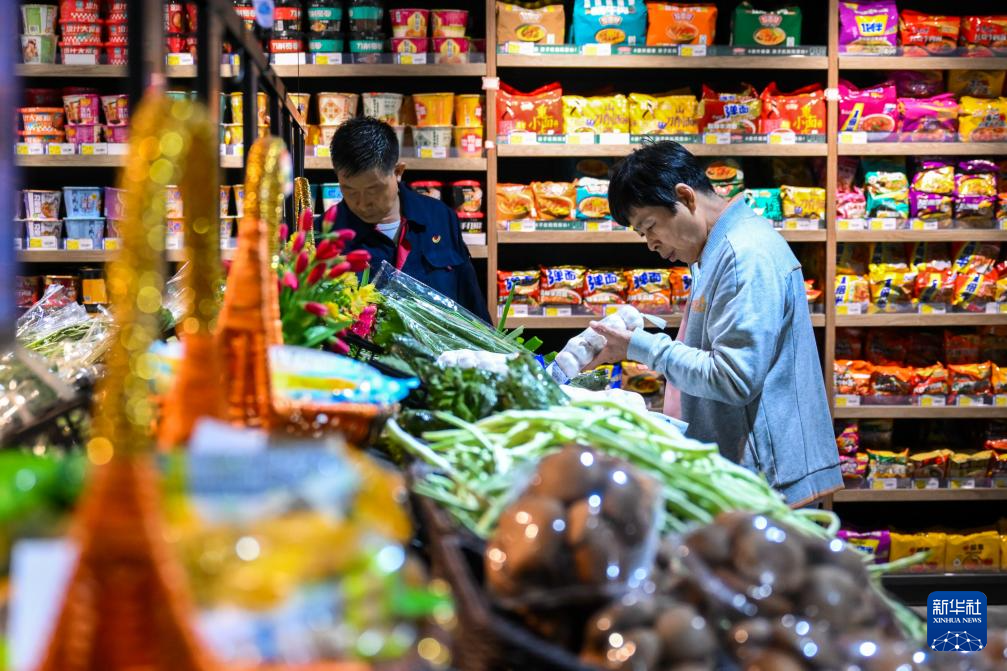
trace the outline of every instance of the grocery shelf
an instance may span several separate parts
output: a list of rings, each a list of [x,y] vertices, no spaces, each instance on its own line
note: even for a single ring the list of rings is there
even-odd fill
[[[497,68],[545,68],[550,69],[565,68],[616,69],[725,69],[792,70],[824,70],[828,68],[828,57],[822,56],[707,56],[692,57],[651,55],[621,55],[599,56],[542,54],[538,55],[498,54],[497,59]]]
[[[77,79],[82,78],[124,78],[128,76],[128,68],[124,65],[77,65],[55,64],[18,64],[15,69],[18,77],[55,78]],[[166,67],[166,74],[169,79],[190,79],[196,77],[196,65],[171,65]],[[229,65],[221,65],[220,76],[224,78],[235,77],[236,69]]]
[[[77,154],[67,155],[46,155],[17,155],[14,162],[18,167],[33,168],[68,168],[77,167],[86,168],[109,167],[123,167],[126,162],[126,155],[81,155]]]
[[[972,229],[961,228],[955,229],[933,230],[929,231],[911,230],[883,231],[837,231],[837,242],[921,242],[930,241],[934,242],[951,241],[1007,241],[1007,230],[985,229]]]
[[[739,156],[764,157],[811,157],[827,155],[827,145],[823,143],[769,144],[740,143],[730,144],[702,144],[697,143],[683,145],[695,156],[722,156],[726,157]],[[497,153],[499,157],[618,157],[628,155],[643,145],[635,144],[544,144],[497,144]],[[1003,145],[1007,152],[1007,143]]]
[[[471,258],[482,259],[488,258],[488,247],[485,245],[469,245],[468,248]]]
[[[884,490],[866,489],[847,489],[838,491],[832,495],[834,503],[877,503],[900,502],[938,502],[961,501],[1007,501],[1007,488],[988,487],[984,488],[963,488],[917,489],[913,488]]]
[[[955,406],[936,407],[871,405],[873,406],[843,407],[834,408],[832,413],[834,418],[853,419],[956,419],[986,419],[1007,418],[1007,408],[988,406],[959,407]]]
[[[352,63],[333,65],[275,65],[271,67],[280,77],[293,78],[334,78],[357,77],[478,77],[487,75],[487,67],[485,63],[460,64],[413,64],[407,65],[391,63],[373,64]]]
[[[72,264],[95,263],[105,263],[111,261],[118,255],[118,251],[102,250],[71,251],[63,250],[19,250],[16,257],[20,263],[61,263]],[[184,250],[167,250],[166,255],[167,262],[184,262]],[[221,250],[221,259],[228,260],[234,257],[234,249]]]
[[[419,158],[406,156],[401,159],[405,164],[408,170],[427,171],[462,171],[485,172],[487,168],[487,160],[483,158]],[[310,156],[305,158],[305,170],[321,170],[332,171],[332,166],[331,158]]]
[[[867,143],[839,143],[837,154],[851,156],[900,155],[912,156],[929,155],[983,156],[988,155],[1007,155],[1007,142],[871,142]]]
[[[611,244],[643,244],[644,240],[638,233],[628,231],[497,231],[497,243],[506,244]],[[825,242],[827,233],[823,230],[815,231],[779,230],[780,234],[787,240],[793,242]]]
[[[1007,571],[990,571],[986,572],[952,573],[889,573],[881,576],[882,585],[889,593],[911,606],[926,606],[929,594],[935,591],[957,590],[980,591],[985,594],[990,605],[1007,605]]]
[[[970,326],[1007,325],[1007,315],[999,314],[969,313],[925,314],[911,313],[895,313],[891,314],[837,315],[836,326],[841,327],[917,327],[940,326]]]
[[[587,328],[591,322],[600,319],[600,317],[579,315],[575,316],[512,316],[507,318],[507,327],[512,328],[522,326],[528,329],[580,329]],[[677,328],[681,322],[681,314],[665,316],[660,316],[666,321],[669,328]],[[823,327],[825,323],[823,314],[815,314],[811,316],[812,325],[816,327]]]
[[[839,56],[839,70],[983,70],[1004,69],[1006,59],[1002,57],[973,57],[951,56],[947,57],[935,56],[917,57],[895,56]]]

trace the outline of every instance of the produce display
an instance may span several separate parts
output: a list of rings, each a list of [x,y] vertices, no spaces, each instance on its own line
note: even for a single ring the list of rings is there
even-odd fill
[[[918,56],[954,54],[960,47],[963,55],[986,56],[1001,54],[1007,50],[1007,17],[985,15],[932,15],[906,8],[900,12],[895,0],[852,2],[839,2],[840,48],[849,53],[879,54],[894,53],[899,46],[905,56]]]

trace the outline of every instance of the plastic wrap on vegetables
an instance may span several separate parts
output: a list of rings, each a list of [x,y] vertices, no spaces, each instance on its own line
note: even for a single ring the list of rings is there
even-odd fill
[[[579,374],[605,346],[607,340],[589,327],[570,340],[547,369],[549,373],[557,382],[564,384]],[[616,328],[632,331],[643,326],[643,317],[637,309],[631,306],[621,306],[616,313],[606,316],[600,323]]]

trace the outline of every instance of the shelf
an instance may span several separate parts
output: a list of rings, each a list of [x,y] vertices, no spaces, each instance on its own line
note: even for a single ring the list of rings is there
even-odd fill
[[[61,263],[70,264],[103,263],[109,262],[117,256],[119,252],[102,250],[73,251],[57,250],[21,250],[16,253],[19,263]],[[184,250],[167,250],[166,255],[167,262],[184,262]],[[225,260],[233,258],[234,250],[221,250],[221,258]]]
[[[999,314],[969,313],[927,314],[906,313],[900,314],[836,315],[836,326],[841,327],[917,327],[940,326],[968,326],[1007,325],[1007,315]]]
[[[488,247],[485,245],[472,245],[468,247],[468,249],[471,257],[477,259],[484,259],[488,258]]]
[[[626,144],[622,145],[537,144],[519,145],[497,144],[498,157],[619,157],[628,155],[643,145]],[[762,156],[766,157],[787,156],[810,157],[827,155],[827,147],[826,143],[776,144],[745,144],[740,143],[727,145],[701,144],[683,144],[695,156]],[[1004,143],[1004,151],[1007,151],[1007,143]]]
[[[890,56],[839,56],[839,70],[988,70],[1005,69],[1005,57],[964,57],[958,56],[942,57],[938,56],[918,57]]]
[[[966,229],[961,228],[931,231],[909,230],[885,231],[837,231],[837,242],[900,242],[931,241],[935,242],[946,241],[1007,241],[1007,230],[985,229]]]
[[[917,156],[922,155],[947,155],[966,156],[1007,155],[1007,142],[972,143],[954,142],[877,142],[860,144],[846,144],[842,143],[838,145],[838,154],[852,156],[897,155]]]
[[[644,238],[632,231],[498,231],[497,236],[498,243],[505,244],[539,244],[543,243],[562,244],[644,244]],[[780,230],[781,235],[787,240],[793,242],[823,242],[827,239],[825,230],[815,231]]]
[[[828,68],[828,58],[823,56],[710,56],[698,57],[627,55],[604,56],[564,55],[533,55],[499,54],[497,58],[498,68],[545,68],[638,69],[746,69],[773,70],[824,70]]]
[[[123,155],[91,155],[87,156],[76,154],[72,155],[16,155],[15,160],[16,166],[28,168],[75,168],[121,167],[125,165],[127,156]]]
[[[485,63],[459,64],[402,65],[393,63],[375,64],[358,64],[322,65],[274,65],[273,69],[279,77],[292,78],[334,78],[357,77],[477,77],[486,76],[487,68]]]
[[[588,316],[549,317],[541,316],[529,316],[521,317],[511,315],[507,321],[507,328],[514,328],[522,326],[528,329],[583,329],[588,327],[591,321],[597,321],[602,317]],[[666,320],[669,328],[677,328],[681,321],[681,315],[660,316]],[[812,314],[811,319],[813,327],[824,327],[824,315]]]
[[[485,172],[487,168],[487,160],[483,158],[460,158],[426,159],[411,157],[403,157],[402,159],[408,170],[427,171],[462,171]],[[332,163],[329,157],[316,157],[305,157],[305,170],[319,170],[332,171]]]
[[[832,413],[834,418],[853,419],[884,419],[888,418],[897,419],[982,419],[1007,418],[1007,408],[1001,408],[990,406],[959,407],[955,406],[937,407],[902,406],[873,406],[843,407],[835,408]]]
[[[82,78],[127,78],[129,69],[124,65],[76,65],[54,64],[18,64],[15,69],[18,77],[57,78],[75,79]],[[191,79],[196,77],[196,65],[178,65],[176,66],[166,66],[166,76],[171,79]],[[220,70],[220,76],[224,78],[233,78],[236,73],[232,66],[222,64]]]
[[[953,573],[889,573],[881,576],[882,585],[888,592],[908,605],[926,607],[929,594],[935,591],[959,590],[984,592],[990,604],[1002,604],[1007,602],[1007,571],[991,571],[987,572]]]
[[[942,488],[940,489],[902,489],[884,490],[862,489],[847,489],[836,492],[833,496],[833,503],[868,503],[913,502],[984,501],[1007,501],[1007,488],[990,488],[958,489]]]

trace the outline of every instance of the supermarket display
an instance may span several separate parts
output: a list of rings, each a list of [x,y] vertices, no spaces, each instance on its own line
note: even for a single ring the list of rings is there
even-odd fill
[[[950,15],[932,15],[902,7],[893,0],[861,2],[839,2],[840,35],[839,39],[840,49],[848,53],[879,54],[895,53],[899,46],[904,56],[923,56],[955,53],[960,47],[963,55],[980,56],[1001,54],[1007,45],[1007,20],[1002,16]]]
[[[23,32],[21,36],[21,50],[22,62],[26,64],[56,64],[58,52],[60,62],[66,64],[94,64],[125,65],[128,51],[126,35],[127,17],[127,3],[123,1],[101,2],[94,0],[75,2],[65,0],[60,5],[26,4],[21,5]],[[181,3],[175,3],[181,8]]]

